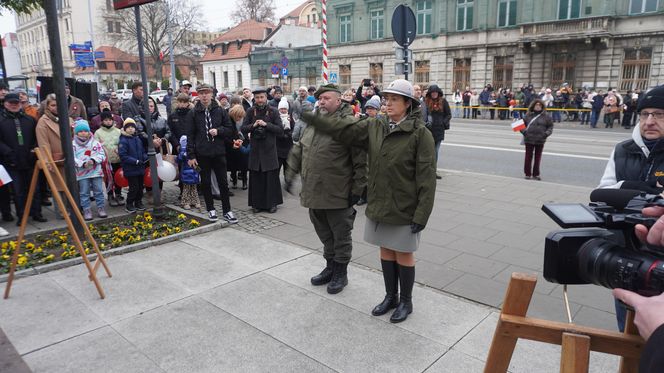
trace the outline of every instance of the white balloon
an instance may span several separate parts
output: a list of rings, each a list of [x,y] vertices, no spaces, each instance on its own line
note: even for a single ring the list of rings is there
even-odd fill
[[[175,181],[177,174],[177,170],[174,165],[169,162],[163,162],[161,166],[157,168],[157,172],[159,179],[165,182]]]

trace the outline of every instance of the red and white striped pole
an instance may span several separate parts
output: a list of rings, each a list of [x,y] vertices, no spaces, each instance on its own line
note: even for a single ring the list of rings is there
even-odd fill
[[[322,49],[323,54],[322,69],[322,78],[323,84],[328,84],[328,59],[327,36],[327,0],[321,0],[322,6]]]

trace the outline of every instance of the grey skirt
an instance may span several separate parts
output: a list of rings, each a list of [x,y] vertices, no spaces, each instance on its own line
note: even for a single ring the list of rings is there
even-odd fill
[[[364,240],[368,243],[396,251],[410,253],[415,252],[419,246],[420,240],[421,232],[414,234],[411,231],[410,225],[395,225],[376,222],[367,217],[364,234]]]

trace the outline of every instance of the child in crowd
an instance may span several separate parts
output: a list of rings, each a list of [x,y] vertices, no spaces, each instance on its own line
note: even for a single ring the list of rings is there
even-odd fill
[[[79,184],[80,202],[83,212],[85,220],[92,220],[92,214],[90,206],[90,190],[92,189],[98,212],[98,217],[103,218],[108,217],[105,208],[105,201],[102,168],[102,163],[106,158],[102,145],[96,140],[92,136],[89,125],[86,120],[80,119],[75,122],[73,145],[76,177]]]
[[[112,174],[107,176],[112,178],[115,173],[120,167],[120,158],[118,152],[118,147],[121,134],[121,130],[115,126],[115,121],[111,112],[104,111],[100,113],[101,119],[101,127],[94,133],[94,138],[101,143],[106,153],[107,159],[111,166],[112,170]],[[120,206],[125,202],[121,192],[122,188],[116,185],[113,190],[108,191],[109,206]]]
[[[187,149],[187,135],[182,135],[180,139],[180,151],[178,157],[178,161],[181,167],[180,180],[183,186],[181,202],[183,209],[189,209],[192,205],[197,209],[201,208],[200,200],[197,191],[197,187],[200,183],[200,176],[197,170],[189,166],[186,149]]]
[[[143,192],[143,179],[145,171],[145,164],[148,159],[142,140],[137,134],[136,122],[132,118],[127,118],[123,124],[123,131],[119,141],[118,151],[124,175],[128,182],[129,188],[125,205],[126,211],[132,213],[138,211],[144,211],[145,208],[142,202]]]

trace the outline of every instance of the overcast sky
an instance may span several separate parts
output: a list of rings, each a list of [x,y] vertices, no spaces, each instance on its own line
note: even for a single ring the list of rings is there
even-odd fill
[[[217,0],[197,0],[201,5],[203,15],[206,17],[207,28],[211,31],[215,31],[226,27],[233,26],[233,22],[230,17],[232,7],[229,7],[230,0],[221,1]],[[306,0],[273,0],[276,7],[276,16],[278,18],[286,14],[304,2]],[[0,34],[4,35],[5,33],[17,31],[13,15],[6,11],[0,17]]]

